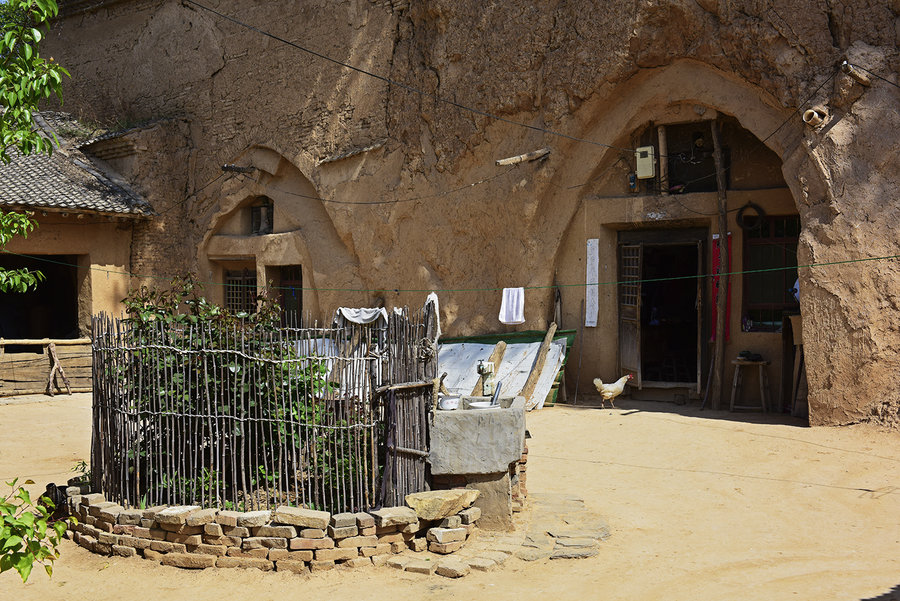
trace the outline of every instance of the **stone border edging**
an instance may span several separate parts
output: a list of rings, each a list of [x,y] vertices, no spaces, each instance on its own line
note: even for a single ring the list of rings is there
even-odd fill
[[[331,514],[327,512],[284,506],[271,510],[240,512],[188,506],[161,506],[144,509],[127,509],[98,493],[70,495],[67,508],[78,521],[66,534],[75,543],[94,553],[148,559],[166,565],[191,569],[236,567],[295,572],[301,574],[332,569],[337,566],[356,567],[387,564],[391,557],[406,550],[431,552],[446,555],[459,551],[474,532],[481,513],[477,507],[468,507],[438,520],[423,520],[409,507],[392,507],[368,512]],[[468,572],[468,565],[449,562],[449,567],[437,572],[448,577],[459,577]]]

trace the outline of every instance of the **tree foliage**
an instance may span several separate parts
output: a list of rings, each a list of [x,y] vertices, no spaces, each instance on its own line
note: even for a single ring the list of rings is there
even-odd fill
[[[62,100],[62,78],[69,73],[52,58],[44,59],[37,49],[47,30],[47,23],[59,12],[55,0],[8,0],[0,6],[0,161],[6,163],[10,162],[9,149],[16,148],[23,154],[52,152],[52,140],[34,124],[33,115],[39,103],[53,95]]]
[[[27,490],[18,485],[15,479],[6,483],[11,490],[6,496],[0,499],[0,573],[12,569],[18,571],[24,583],[28,578],[35,563],[43,565],[48,575],[52,575],[52,563],[59,555],[57,547],[64,535],[70,518],[55,521],[51,521],[51,512],[54,508],[52,502],[46,497],[41,497],[41,502],[34,504]],[[24,484],[35,484],[30,479]]]
[[[43,281],[44,277],[41,272],[24,269],[7,270],[0,267],[0,292],[18,292],[23,293],[36,286],[38,282]],[[16,235],[27,237],[28,233],[32,231],[36,224],[29,213],[6,213],[0,212],[0,250],[4,249],[5,245]]]

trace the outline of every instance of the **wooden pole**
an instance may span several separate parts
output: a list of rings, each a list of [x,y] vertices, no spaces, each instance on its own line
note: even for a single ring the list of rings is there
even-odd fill
[[[725,375],[725,337],[728,279],[727,273],[729,263],[727,225],[727,204],[725,176],[721,144],[718,125],[716,120],[712,120],[710,124],[714,149],[714,160],[716,171],[718,215],[718,234],[719,260],[716,299],[717,317],[715,327],[715,340],[713,366],[714,370],[711,388],[712,408],[718,411],[721,403],[723,383]]]
[[[525,397],[526,403],[526,409],[529,410],[537,405],[539,401],[532,402],[531,398],[545,363],[549,348],[557,329],[557,325],[554,321],[550,326],[539,348],[538,354],[521,393]]]

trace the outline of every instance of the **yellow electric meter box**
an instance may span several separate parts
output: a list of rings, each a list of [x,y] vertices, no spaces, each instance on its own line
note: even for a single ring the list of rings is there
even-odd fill
[[[655,177],[655,151],[653,146],[643,146],[635,149],[636,169],[636,174],[638,179],[649,179]]]

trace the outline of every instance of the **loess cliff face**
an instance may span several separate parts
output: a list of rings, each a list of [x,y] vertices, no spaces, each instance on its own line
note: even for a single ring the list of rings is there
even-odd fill
[[[211,0],[200,2],[304,47],[422,90],[424,95],[339,66],[237,26],[187,2],[136,0],[122,2],[61,2],[63,14],[51,30],[46,49],[71,71],[64,108],[96,123],[156,121],[155,130],[136,133],[138,154],[116,164],[162,215],[136,235],[132,254],[142,273],[167,274],[201,266],[197,251],[223,211],[223,199],[239,197],[241,187],[266,185],[256,177],[224,175],[219,166],[247,159],[256,148],[276,154],[325,199],[353,202],[405,201],[361,206],[324,203],[338,243],[356,263],[321,256],[312,267],[320,309],[382,297],[388,305],[420,305],[424,293],[401,291],[553,285],[559,247],[586,192],[575,186],[596,177],[621,151],[545,133],[537,127],[610,145],[631,146],[630,134],[672,104],[702,105],[734,117],[782,158],[784,175],[802,218],[800,265],[900,255],[897,229],[900,183],[900,89],[875,77],[867,88],[837,69],[843,57],[897,83],[900,2],[755,0],[478,2],[464,0],[251,2]],[[800,270],[812,423],[833,424],[867,420],[900,424],[900,268],[895,260],[837,264]],[[444,330],[456,334],[496,329],[497,291],[443,292]],[[536,289],[526,299],[527,327],[544,327],[553,308],[550,290]],[[494,160],[547,146],[553,148],[548,160],[509,168],[495,167]],[[829,115],[823,127],[807,127],[794,110],[821,105]],[[564,327],[579,323],[579,288],[564,303]],[[437,101],[436,97],[534,127],[529,129]],[[339,286],[379,290],[372,294],[328,292]],[[276,164],[261,170],[275,178],[286,170]]]

